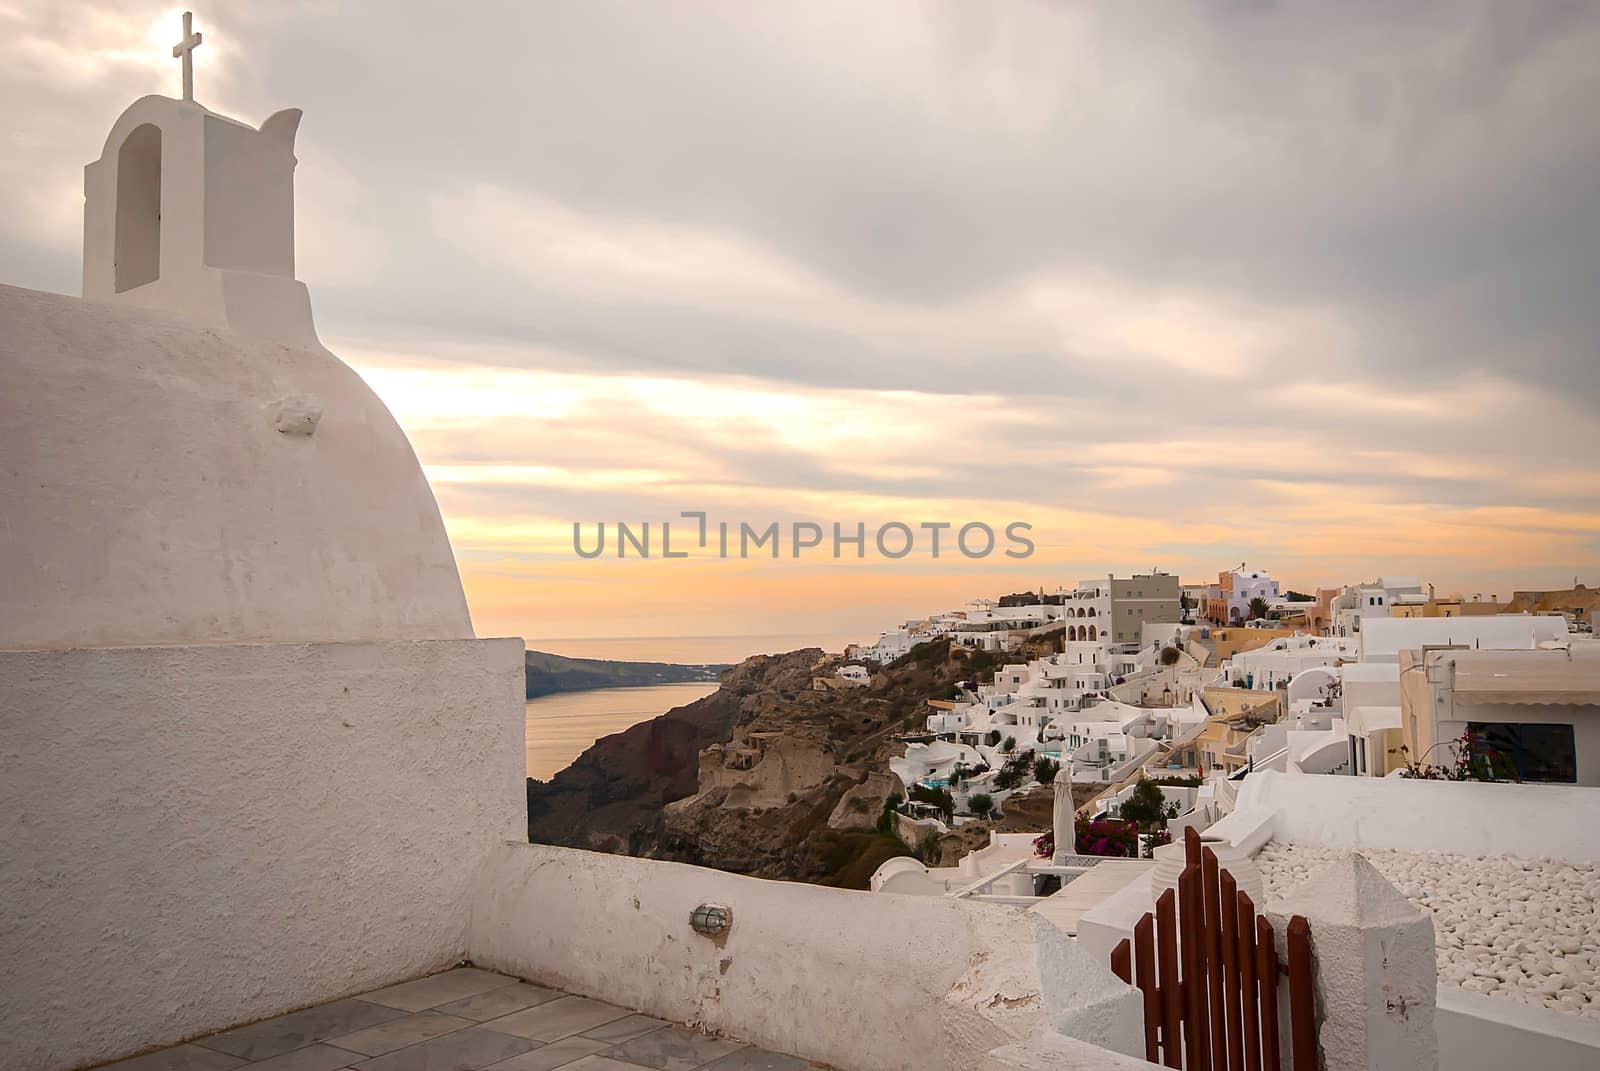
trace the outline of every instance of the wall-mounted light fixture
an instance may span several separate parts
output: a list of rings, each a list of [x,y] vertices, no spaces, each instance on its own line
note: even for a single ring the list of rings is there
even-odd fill
[[[716,904],[701,904],[691,912],[690,922],[693,929],[697,932],[707,936],[720,936],[727,933],[731,928],[733,918],[731,908]]]

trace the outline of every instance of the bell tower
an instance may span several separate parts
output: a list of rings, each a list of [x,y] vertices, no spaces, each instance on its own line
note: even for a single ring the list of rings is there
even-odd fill
[[[184,38],[173,51],[184,62],[184,99],[152,95],[136,100],[115,122],[99,159],[86,166],[83,277],[84,298],[160,308],[245,333],[302,345],[318,345],[306,287],[295,279],[293,184],[299,109],[280,110],[256,128],[213,112],[192,99],[192,51],[200,42],[186,14]]]

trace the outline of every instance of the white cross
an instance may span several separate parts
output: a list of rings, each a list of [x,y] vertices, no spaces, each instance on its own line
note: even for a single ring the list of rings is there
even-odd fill
[[[198,32],[192,32],[192,12],[185,11],[182,16],[183,39],[173,47],[172,53],[173,57],[182,59],[183,100],[193,101],[193,78],[192,51],[202,43],[202,35]]]

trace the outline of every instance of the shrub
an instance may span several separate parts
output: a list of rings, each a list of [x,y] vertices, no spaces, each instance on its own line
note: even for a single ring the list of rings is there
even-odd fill
[[[1161,665],[1166,666],[1173,666],[1179,661],[1180,653],[1176,646],[1168,645],[1161,652],[1159,660]]]
[[[1172,843],[1173,839],[1171,832],[1164,826],[1146,835],[1143,853],[1143,858],[1154,858],[1153,853],[1155,848]]]
[[[1016,740],[1014,736],[1009,736],[1005,738],[1003,745],[1003,750],[1007,752],[1014,752],[1016,745]]]
[[[1152,783],[1158,786],[1183,787],[1198,787],[1204,783],[1204,779],[1197,775],[1185,775],[1183,776],[1172,776],[1158,777],[1150,779]]]
[[[1076,823],[1076,850],[1078,854],[1117,857],[1136,858],[1139,853],[1137,823],[1115,819],[1092,820],[1080,816]]]
[[[991,730],[987,738],[987,742],[988,746],[993,747],[997,746],[1001,742],[1002,734],[997,730]]]
[[[968,805],[971,812],[979,817],[988,817],[992,811],[994,806],[992,797],[986,793],[979,793],[970,797]]]
[[[1492,747],[1483,739],[1474,737],[1469,729],[1458,738],[1448,743],[1453,756],[1451,764],[1432,765],[1410,757],[1409,748],[1402,744],[1399,749],[1404,763],[1398,776],[1409,778],[1472,781],[1521,780],[1513,762],[1506,754]]]
[[[1044,756],[1040,756],[1034,761],[1033,768],[1034,779],[1043,784],[1047,784],[1054,780],[1060,768],[1060,764],[1054,760]]]

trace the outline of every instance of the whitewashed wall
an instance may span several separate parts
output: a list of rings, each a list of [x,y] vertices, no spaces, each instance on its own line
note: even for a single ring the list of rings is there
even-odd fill
[[[1447,986],[1439,986],[1435,1019],[1439,1043],[1440,1071],[1506,1071],[1511,1068],[1532,1071],[1593,1071],[1600,1066],[1600,1022]]]
[[[84,1066],[397,981],[464,958],[470,887],[489,845],[525,834],[522,642],[514,639],[299,645],[125,648],[0,652],[0,1043],[0,1068],[35,1071]]]
[[[1276,839],[1340,848],[1378,848],[1445,851],[1473,855],[1511,854],[1591,862],[1600,861],[1600,788],[1502,783],[1457,782],[1257,772],[1244,779],[1235,812],[1272,813],[1272,834]]]
[[[703,868],[515,842],[495,848],[478,884],[467,949],[473,963],[646,1012],[666,1019],[697,1024],[771,1048],[857,1071],[972,1068],[990,1048],[1018,1040],[1041,1027],[1033,916],[1015,909],[934,897],[875,894],[748,878]],[[690,913],[703,901],[732,907],[733,927],[723,940],[713,940],[690,929]]]

